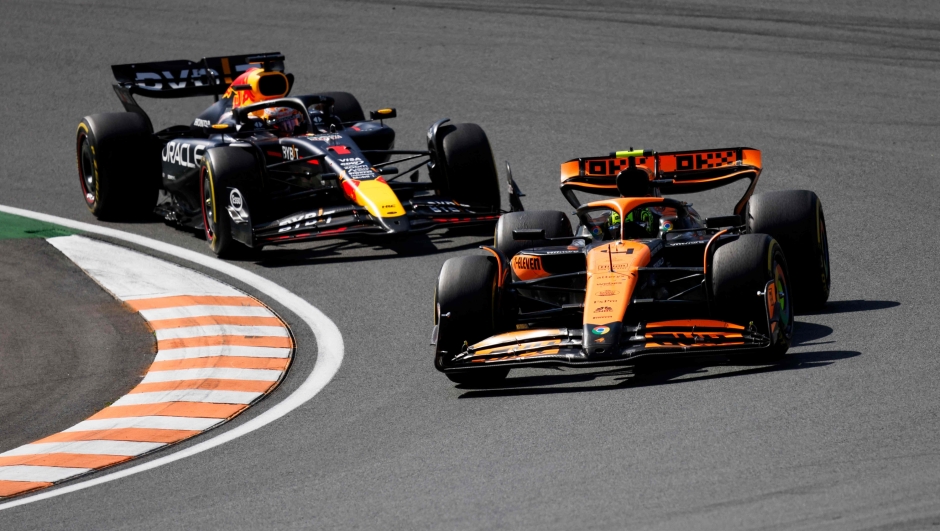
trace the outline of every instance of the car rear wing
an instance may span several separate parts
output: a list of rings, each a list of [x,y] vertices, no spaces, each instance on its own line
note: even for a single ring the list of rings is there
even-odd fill
[[[578,191],[602,195],[619,196],[616,180],[618,174],[632,164],[650,174],[652,184],[664,194],[693,193],[712,189],[744,179],[751,181],[745,194],[735,207],[735,214],[740,214],[746,202],[752,195],[762,168],[760,151],[752,148],[741,147],[718,149],[659,153],[651,151],[635,150],[614,152],[607,156],[574,159],[561,164],[561,192],[575,208],[581,205],[573,192]]]
[[[239,55],[219,57],[205,57],[198,61],[180,60],[112,65],[112,71],[118,84],[132,94],[155,98],[180,98],[200,96],[218,96],[224,93],[236,77],[249,68],[252,63],[261,64],[270,59],[280,60],[280,70],[283,70],[283,56],[276,52],[272,53]]]
[[[278,52],[212,57],[205,57],[198,61],[180,60],[112,65],[112,71],[117,82],[113,87],[125,110],[141,115],[153,130],[151,119],[133,98],[134,94],[154,98],[182,98],[202,96],[214,96],[217,102],[220,95],[224,94],[235,78],[254,64],[262,64],[266,70],[283,71],[283,56]],[[293,76],[287,73],[288,86],[293,85]]]

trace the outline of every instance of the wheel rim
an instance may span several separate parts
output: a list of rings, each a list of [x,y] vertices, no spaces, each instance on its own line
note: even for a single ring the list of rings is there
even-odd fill
[[[782,264],[777,260],[775,260],[774,269],[774,282],[777,296],[776,309],[779,321],[783,328],[783,333],[785,337],[789,337],[792,329],[793,317],[793,309],[790,300],[789,286],[786,274]]]
[[[202,212],[206,239],[211,245],[214,240],[214,227],[211,221],[213,218],[214,208],[211,191],[211,185],[206,167],[202,167],[200,171],[201,182]]]
[[[95,206],[97,198],[97,189],[95,185],[95,167],[94,160],[89,141],[86,134],[82,133],[78,137],[79,151],[79,173],[82,192],[87,205],[91,208]]]

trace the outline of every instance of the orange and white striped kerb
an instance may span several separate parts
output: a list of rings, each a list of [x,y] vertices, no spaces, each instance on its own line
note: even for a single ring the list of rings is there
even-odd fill
[[[139,253],[77,235],[48,240],[107,290],[141,314],[156,334],[157,355],[142,381],[127,394],[84,421],[61,432],[0,454],[0,497],[15,496],[126,461],[189,438],[231,419],[275,388],[287,372],[294,350],[294,341],[286,324],[262,302],[222,283],[194,271]]]

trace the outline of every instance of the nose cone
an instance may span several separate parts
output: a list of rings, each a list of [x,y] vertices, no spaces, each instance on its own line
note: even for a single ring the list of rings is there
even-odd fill
[[[403,216],[377,218],[377,221],[386,229],[389,234],[408,232],[410,229],[410,222],[408,216],[402,215]]]
[[[602,357],[613,356],[619,353],[617,347],[619,343],[623,325],[619,322],[604,324],[591,324],[585,323],[583,332],[582,347],[583,351],[590,357]]]

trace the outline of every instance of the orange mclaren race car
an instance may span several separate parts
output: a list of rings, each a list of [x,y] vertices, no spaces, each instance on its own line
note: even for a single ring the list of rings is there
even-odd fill
[[[762,167],[760,151],[748,147],[664,153],[632,150],[565,162],[561,167],[561,192],[575,208],[579,224],[574,231],[566,214],[556,211],[514,212],[500,218],[493,247],[485,247],[487,254],[448,259],[443,266],[436,285],[434,323],[435,367],[457,383],[487,383],[504,378],[511,368],[530,367],[633,365],[643,357],[723,355],[740,351],[761,360],[774,360],[788,351],[794,327],[794,307],[804,310],[820,306],[828,300],[830,281],[827,235],[822,206],[815,192],[799,190],[753,194]],[[751,181],[731,215],[703,218],[686,202],[662,196],[708,190],[741,180]],[[581,204],[574,192],[608,195],[614,197]]]
[[[115,90],[127,112],[87,115],[78,126],[76,144],[81,191],[87,206],[97,218],[112,219],[156,213],[172,225],[204,232],[211,249],[220,256],[238,255],[264,246],[324,238],[340,238],[358,235],[399,235],[458,225],[494,225],[500,214],[500,188],[487,136],[476,124],[449,124],[445,118],[430,126],[427,151],[393,150],[395,132],[384,122],[396,116],[395,108],[378,109],[367,120],[357,99],[347,92],[327,92],[289,97],[294,77],[284,73],[283,55],[273,53],[158,62],[114,65]],[[212,96],[217,100],[189,123],[154,131],[150,118],[134,99],[134,95],[156,98]],[[518,189],[510,184],[510,204],[518,207]],[[418,182],[418,170],[426,165],[430,181]]]

